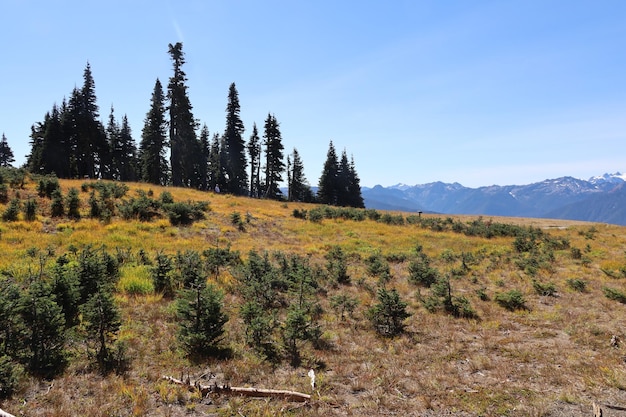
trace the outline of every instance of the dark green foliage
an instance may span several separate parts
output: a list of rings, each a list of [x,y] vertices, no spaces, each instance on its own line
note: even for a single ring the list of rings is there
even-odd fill
[[[8,222],[13,221],[17,221],[21,208],[21,204],[20,199],[16,197],[11,200],[9,204],[6,208],[2,215],[2,220]]]
[[[304,165],[296,148],[294,148],[291,158],[288,158],[288,201],[310,202],[314,201],[314,196],[312,191],[304,174]]]
[[[346,294],[341,293],[330,297],[330,303],[331,307],[338,315],[340,320],[344,320],[346,312],[350,317],[358,304],[357,299]]]
[[[416,259],[411,261],[408,267],[409,275],[408,279],[412,284],[428,288],[434,283],[436,282],[439,277],[438,271],[434,268],[430,266],[430,261],[426,255],[420,250]]]
[[[457,297],[452,295],[452,290],[449,277],[440,277],[432,286],[431,294],[424,302],[425,308],[432,313],[441,310],[455,317],[462,318],[476,318],[476,313],[471,306],[470,302],[466,297],[462,296]]]
[[[250,158],[250,186],[249,193],[250,197],[255,197],[257,198],[261,196],[260,167],[261,169],[261,144],[256,123],[254,123],[252,132],[247,145],[248,154]]]
[[[171,181],[174,186],[188,186],[197,185],[198,181],[194,171],[196,166],[197,159],[201,154],[196,136],[197,123],[192,113],[192,107],[188,96],[186,82],[186,73],[182,70],[185,60],[181,41],[173,45],[169,44],[169,52],[173,65],[173,74],[169,81],[167,96],[169,100],[169,135],[171,151],[170,165],[171,169]]]
[[[532,285],[533,283],[533,288],[537,294],[544,296],[550,296],[555,297],[557,292],[555,284],[551,282],[545,283],[540,282],[536,280],[533,280]]]
[[[21,335],[23,331],[23,324],[20,315],[16,313],[21,302],[21,295],[20,288],[10,280],[4,280],[0,282],[0,356],[4,355],[17,356],[17,353],[22,349],[21,342]]]
[[[412,315],[406,309],[408,304],[401,300],[399,295],[395,288],[389,291],[384,288],[379,288],[377,296],[379,302],[369,309],[367,314],[369,319],[377,333],[386,337],[393,337],[403,332],[405,327],[404,321]]]
[[[527,309],[526,304],[525,306],[526,301],[522,293],[518,289],[514,289],[507,292],[495,294],[495,301],[501,306],[511,311],[518,310]]]
[[[78,190],[74,188],[70,188],[66,197],[67,201],[67,215],[71,218],[77,220],[81,218],[80,211],[80,200]]]
[[[24,329],[20,339],[25,349],[20,352],[21,359],[25,361],[28,369],[31,373],[48,377],[53,376],[62,371],[67,361],[65,349],[65,317],[61,307],[56,302],[50,286],[42,281],[38,280],[31,284],[20,300],[17,310],[24,324]]]
[[[339,168],[337,154],[333,142],[330,141],[327,156],[318,185],[317,198],[321,204],[337,205],[338,201],[338,195],[339,191],[336,180],[338,174]]]
[[[172,279],[171,273],[173,269],[172,259],[167,255],[161,252],[156,255],[154,264],[151,270],[151,274],[155,291],[161,293],[165,296],[170,297],[174,295],[174,283]]]
[[[212,274],[214,278],[218,278],[220,273],[220,269],[227,266],[234,266],[240,263],[240,256],[238,251],[231,251],[229,245],[225,248],[216,247],[205,250],[202,254],[204,258],[205,266],[208,273]]]
[[[138,193],[138,197],[134,197],[127,200],[124,200],[118,204],[118,211],[121,217],[125,220],[129,220],[150,221],[155,218],[160,216],[160,211],[162,204],[158,201],[151,198],[143,191],[139,189]]]
[[[389,281],[391,278],[390,266],[386,259],[381,255],[383,254],[377,252],[369,256],[365,261],[367,269],[367,273],[371,276],[378,277],[380,281],[384,283]]]
[[[329,276],[332,281],[342,285],[350,284],[350,277],[347,272],[347,265],[346,256],[341,247],[336,245],[331,247],[325,256],[327,261],[326,268]]]
[[[28,199],[25,203],[23,208],[24,214],[24,219],[27,221],[32,221],[36,220],[37,204],[36,200],[32,199]]]
[[[165,152],[168,145],[167,134],[167,123],[165,119],[165,99],[162,86],[158,78],[157,79],[152,93],[150,109],[146,115],[140,144],[139,153],[140,176],[141,180],[150,183],[163,185],[167,184],[168,180],[169,165],[165,156]]]
[[[17,362],[7,355],[0,355],[0,399],[4,399],[10,397],[18,387],[19,379],[21,372],[21,368]]]
[[[174,226],[183,225],[181,226],[189,225],[196,221],[204,218],[204,214],[208,209],[208,203],[204,202],[176,202],[174,203],[165,205],[164,208],[166,210],[170,223]]]
[[[404,225],[404,217],[400,214],[395,215],[388,213],[384,213],[380,218],[378,221],[385,224],[392,225]]]
[[[67,255],[61,255],[56,261],[51,270],[51,288],[57,302],[60,306],[64,315],[66,328],[68,328],[78,324],[80,293],[80,284],[76,270],[71,267]]]
[[[319,327],[316,324],[311,314],[310,306],[302,306],[294,303],[289,306],[285,320],[282,329],[282,334],[284,346],[291,365],[295,367],[300,365],[301,359],[301,353],[300,342],[317,340],[321,334]]]
[[[226,126],[223,138],[223,145],[220,150],[223,156],[221,159],[221,166],[226,175],[221,178],[224,182],[222,190],[237,195],[246,195],[248,190],[246,166],[245,141],[243,140],[244,126],[240,116],[240,106],[238,94],[235,83],[232,83],[229,87],[228,100],[226,111]]]
[[[12,151],[9,145],[6,137],[3,132],[0,142],[0,167],[6,167],[11,166],[13,162],[15,162],[14,156]]]
[[[164,191],[160,194],[159,198],[159,202],[163,205],[174,203],[174,199],[172,195],[169,191]]]
[[[41,197],[51,198],[55,190],[60,190],[60,185],[57,177],[53,175],[46,175],[39,180],[37,188],[38,195]]]
[[[587,286],[587,282],[584,280],[576,278],[570,278],[572,279],[567,279],[567,283],[570,288],[578,292],[583,292],[585,291]]]
[[[206,272],[204,268],[204,264],[199,252],[192,250],[188,250],[184,252],[178,252],[175,258],[175,265],[176,281],[181,284],[186,288],[189,288],[197,286],[204,286],[206,279]]]
[[[64,216],[65,212],[64,203],[63,197],[60,189],[52,191],[51,198],[51,217],[60,217]]]
[[[177,304],[177,317],[179,321],[179,340],[188,354],[193,355],[206,355],[216,352],[223,337],[224,327],[229,317],[223,312],[222,293],[213,286],[197,281],[192,287],[181,291]]]
[[[246,340],[247,344],[260,354],[270,361],[276,360],[278,353],[276,345],[272,339],[272,335],[277,325],[277,320],[270,310],[263,309],[261,305],[253,301],[248,301],[241,306],[240,311],[241,318],[246,326]]]
[[[237,227],[239,231],[245,231],[245,225],[240,213],[235,211],[236,212],[231,213],[230,219],[232,224]]]
[[[614,288],[608,287],[603,287],[603,292],[606,298],[617,301],[623,304],[626,304],[626,293],[623,291]]]
[[[0,183],[0,203],[5,204],[7,203],[9,198],[8,195],[8,188],[6,184],[2,183]]]
[[[81,252],[78,258],[78,264],[76,268],[76,272],[79,288],[81,304],[85,303],[91,296],[97,292],[100,286],[107,285],[113,285],[117,280],[119,272],[117,260],[109,254],[104,249],[96,250],[87,245]]]
[[[84,323],[87,339],[94,347],[96,360],[102,372],[107,373],[114,369],[119,368],[121,364],[119,360],[119,356],[114,355],[114,350],[113,345],[117,335],[121,326],[121,316],[118,308],[114,301],[112,289],[111,285],[102,284],[98,286],[96,290],[82,307],[82,319]]]
[[[265,180],[263,194],[264,198],[277,199],[282,199],[282,192],[280,191],[279,184],[282,180],[282,174],[285,169],[285,165],[283,159],[283,147],[281,135],[279,128],[279,124],[274,115],[268,114],[265,123],[265,132],[263,136],[265,139],[264,143],[266,160],[265,161]]]

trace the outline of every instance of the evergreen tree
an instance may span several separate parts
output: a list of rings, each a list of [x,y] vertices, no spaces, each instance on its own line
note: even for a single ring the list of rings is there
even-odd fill
[[[0,142],[0,167],[7,167],[12,166],[12,163],[15,162],[14,156],[12,151],[8,144],[7,140],[3,132]]]
[[[327,156],[319,182],[317,196],[320,203],[332,205],[336,205],[338,202],[338,192],[337,179],[339,167],[336,151],[332,141],[331,141],[328,148]]]
[[[283,147],[279,125],[274,115],[268,114],[265,123],[264,143],[266,160],[265,163],[265,186],[264,197],[274,199],[280,199],[282,194],[279,188],[279,182],[282,181],[282,173],[285,169],[285,165],[283,161]]]
[[[164,93],[159,79],[157,79],[153,91],[151,101],[151,106],[146,116],[142,133],[139,154],[141,170],[141,180],[149,183],[161,185],[167,184],[169,177],[168,173],[169,169],[167,161],[165,157],[165,150],[168,145],[165,115]]]
[[[243,139],[244,127],[243,123],[240,117],[240,107],[237,89],[235,83],[232,83],[229,88],[228,101],[226,111],[227,115],[226,122],[226,127],[224,135],[224,146],[222,151],[225,157],[224,166],[226,174],[224,187],[225,191],[238,195],[243,195],[247,194],[247,180],[245,148],[245,143]]]
[[[103,178],[118,180],[120,179],[120,165],[122,157],[121,154],[122,153],[120,139],[120,127],[115,118],[113,105],[111,107],[108,123],[106,129],[107,139],[110,151],[108,161],[106,161],[107,171],[102,174]]]
[[[313,200],[313,194],[304,174],[304,169],[302,161],[296,148],[294,148],[290,162],[290,169],[288,169],[288,197],[289,201],[312,202]]]
[[[31,126],[30,145],[31,150],[26,159],[26,165],[31,173],[44,173],[43,162],[43,153],[45,132],[50,115],[48,112],[44,118],[44,122],[37,122]]]
[[[104,128],[99,120],[98,107],[96,103],[95,84],[89,63],[85,68],[83,77],[84,81],[82,89],[74,88],[68,106],[69,117],[67,119],[75,164],[73,173],[79,177],[87,176],[93,178],[101,177],[102,173],[108,169],[105,165],[109,158],[109,149]]]
[[[98,363],[103,371],[107,373],[113,365],[112,350],[112,345],[121,326],[121,319],[119,310],[114,301],[112,287],[109,285],[99,284],[96,292],[92,294],[82,308],[82,316],[85,323],[85,327],[87,334],[87,339],[95,345],[96,357]]]
[[[205,279],[203,278],[194,282],[189,289],[183,290],[177,304],[177,312],[179,319],[179,339],[186,351],[190,354],[206,355],[216,351],[224,333],[224,326],[229,317],[222,311],[223,305],[222,300],[224,295],[211,285],[207,285]]]
[[[349,197],[347,201],[347,205],[351,207],[361,208],[365,208],[365,206],[361,191],[360,183],[360,179],[356,171],[355,162],[352,156],[349,167],[348,184],[347,190]]]
[[[199,144],[200,151],[197,156],[198,160],[197,169],[197,182],[198,180],[197,188],[205,191],[209,189],[209,162],[211,147],[208,128],[205,123],[202,128],[200,133]]]
[[[249,193],[251,197],[260,197],[260,167],[261,145],[256,124],[254,122],[252,132],[247,146],[250,159],[250,188]]]
[[[120,145],[119,160],[117,161],[120,180],[123,181],[136,181],[138,178],[138,161],[136,144],[132,137],[131,129],[126,115],[123,115],[122,122],[119,134],[119,141]]]
[[[23,321],[25,328],[23,335],[23,342],[27,350],[23,352],[25,360],[31,372],[45,376],[52,376],[61,371],[66,362],[65,351],[65,318],[61,307],[56,302],[50,286],[40,279],[30,284],[29,289],[22,295],[18,311]]]
[[[70,165],[70,150],[67,136],[63,129],[62,122],[62,113],[55,104],[50,115],[47,120],[42,152],[43,164],[43,173],[49,174],[53,173],[62,178],[67,178],[71,176]]]
[[[337,193],[337,200],[336,204],[339,206],[348,206],[349,197],[348,190],[349,185],[350,181],[350,167],[345,148],[342,152],[338,168],[336,181]]]
[[[208,184],[208,188],[211,190],[217,190],[223,182],[221,163],[221,148],[220,141],[221,139],[219,134],[215,133],[212,138],[209,152],[208,169],[208,175],[209,179]]]
[[[169,111],[170,120],[169,122],[171,154],[171,177],[173,186],[190,186],[194,180],[194,170],[195,164],[188,161],[194,161],[198,148],[195,130],[197,124],[192,113],[192,107],[188,96],[186,83],[187,79],[182,67],[185,62],[182,43],[178,42],[174,45],[169,44],[169,53],[172,60],[174,73],[170,80],[168,87]]]

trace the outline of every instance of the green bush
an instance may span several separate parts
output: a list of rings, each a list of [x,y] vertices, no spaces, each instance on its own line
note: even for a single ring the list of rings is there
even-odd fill
[[[533,287],[536,293],[543,296],[550,296],[555,297],[557,292],[555,284],[551,282],[547,283],[542,283],[536,280],[533,280]]]
[[[496,294],[495,301],[501,306],[511,311],[523,309],[527,309],[525,299],[522,293],[518,289],[514,289],[507,292],[501,293]]]
[[[604,287],[603,290],[605,297],[609,299],[617,301],[623,304],[626,304],[626,293],[617,289],[612,288],[608,287]]]
[[[378,303],[368,310],[367,315],[377,333],[386,337],[393,337],[403,332],[405,327],[404,321],[412,315],[406,309],[408,304],[401,300],[399,295],[395,288],[389,291],[381,287],[377,293]]]
[[[567,279],[567,283],[570,288],[574,290],[579,292],[583,292],[586,290],[587,282],[584,280],[576,278],[571,278],[573,279]]]
[[[34,199],[30,198],[32,199],[28,199],[24,205],[24,219],[27,221],[32,221],[36,220],[37,203]]]
[[[16,197],[11,200],[9,204],[6,208],[2,215],[2,220],[9,222],[18,220],[21,204],[20,200]]]
[[[7,355],[0,356],[0,400],[11,396],[18,386],[20,374],[22,373],[21,367]]]

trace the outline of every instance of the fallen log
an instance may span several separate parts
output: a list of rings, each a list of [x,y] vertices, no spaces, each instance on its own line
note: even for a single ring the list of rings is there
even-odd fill
[[[278,398],[289,401],[305,402],[311,400],[311,395],[295,391],[287,390],[283,390],[265,389],[249,387],[233,387],[226,385],[200,385],[197,381],[193,383],[189,380],[185,381],[168,376],[163,376],[164,379],[175,384],[186,386],[190,391],[199,390],[203,396],[209,394],[232,395],[236,395],[261,398],[262,397]]]
[[[15,417],[15,416],[9,413],[4,411],[1,408],[0,411],[0,417]]]

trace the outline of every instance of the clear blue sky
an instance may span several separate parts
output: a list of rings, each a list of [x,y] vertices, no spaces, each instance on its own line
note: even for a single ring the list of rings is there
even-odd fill
[[[2,44],[0,71],[0,132],[5,134],[19,165],[29,152],[30,127],[81,83],[86,62],[91,65],[102,120],[105,124],[112,104],[119,121],[126,113],[138,144],[156,77],[166,86],[171,73],[168,44],[183,41],[190,99],[195,117],[212,132],[223,133],[229,83],[237,84],[247,141],[255,121],[260,130],[269,111],[279,120],[286,154],[296,147],[301,155],[309,183],[317,185],[330,140],[353,156],[362,186],[426,183],[439,180],[471,186],[522,184],[569,175],[584,179],[600,174],[626,170],[626,1],[526,0],[497,1],[343,0],[123,0],[95,1],[87,0],[0,0],[0,37]]]

